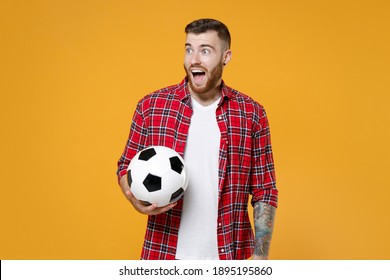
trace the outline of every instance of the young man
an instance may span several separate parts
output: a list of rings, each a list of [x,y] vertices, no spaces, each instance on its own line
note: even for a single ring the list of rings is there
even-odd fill
[[[201,19],[188,24],[185,29],[186,34],[184,67],[186,72],[186,78],[179,84],[162,89],[146,96],[138,103],[133,119],[127,144],[118,164],[118,177],[122,191],[137,211],[148,215],[148,223],[141,258],[146,259],[249,259],[267,259],[272,234],[278,195],[276,186],[273,160],[267,116],[262,106],[247,96],[227,86],[222,79],[222,72],[233,56],[230,47],[230,34],[227,27],[221,22],[211,19]],[[156,205],[146,206],[136,200],[132,194],[125,175],[128,164],[137,152],[151,145],[159,145],[166,146],[175,150],[184,157],[190,178],[188,187],[183,197],[176,203],[163,207]],[[255,236],[252,230],[247,210],[249,194],[254,211]]]

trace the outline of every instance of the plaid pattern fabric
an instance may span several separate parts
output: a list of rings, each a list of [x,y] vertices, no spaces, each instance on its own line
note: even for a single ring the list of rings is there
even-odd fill
[[[267,117],[263,107],[249,97],[229,87],[222,83],[222,97],[216,112],[217,121],[221,132],[221,140],[219,158],[219,193],[217,230],[219,259],[247,259],[253,254],[254,238],[247,209],[249,196],[252,195],[251,204],[260,201],[277,207],[278,192],[276,188],[274,166],[270,138],[270,132]],[[125,175],[127,167],[132,159],[138,151],[152,145],[162,145],[173,149],[183,156],[192,113],[191,101],[187,85],[187,78],[179,84],[159,90],[144,97],[138,104],[133,119],[128,140],[124,151],[118,162],[118,179]],[[146,259],[175,259],[176,248],[182,205],[182,198],[176,207],[165,213],[153,216],[149,216],[141,258]]]

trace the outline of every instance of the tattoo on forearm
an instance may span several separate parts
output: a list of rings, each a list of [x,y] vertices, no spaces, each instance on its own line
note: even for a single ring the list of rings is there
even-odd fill
[[[276,208],[263,202],[259,202],[254,205],[254,215],[255,237],[255,249],[254,254],[258,256],[268,258],[269,249],[273,230],[274,223],[275,213]]]

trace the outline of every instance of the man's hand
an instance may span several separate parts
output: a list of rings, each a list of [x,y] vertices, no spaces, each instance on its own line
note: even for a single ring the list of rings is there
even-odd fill
[[[123,176],[120,180],[120,185],[123,193],[133,206],[137,212],[148,215],[155,215],[166,212],[167,211],[171,209],[177,204],[176,202],[171,204],[169,204],[163,207],[157,207],[157,204],[148,205],[148,206],[145,205],[135,198],[130,189],[130,186],[128,185],[127,176]]]

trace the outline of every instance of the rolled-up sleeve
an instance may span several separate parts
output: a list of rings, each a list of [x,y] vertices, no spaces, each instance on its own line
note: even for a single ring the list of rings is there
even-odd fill
[[[276,187],[276,181],[274,163],[271,142],[271,137],[268,119],[264,109],[262,107],[252,134],[252,160],[251,177],[252,205],[260,201],[271,205],[277,208],[278,200],[278,191]]]

